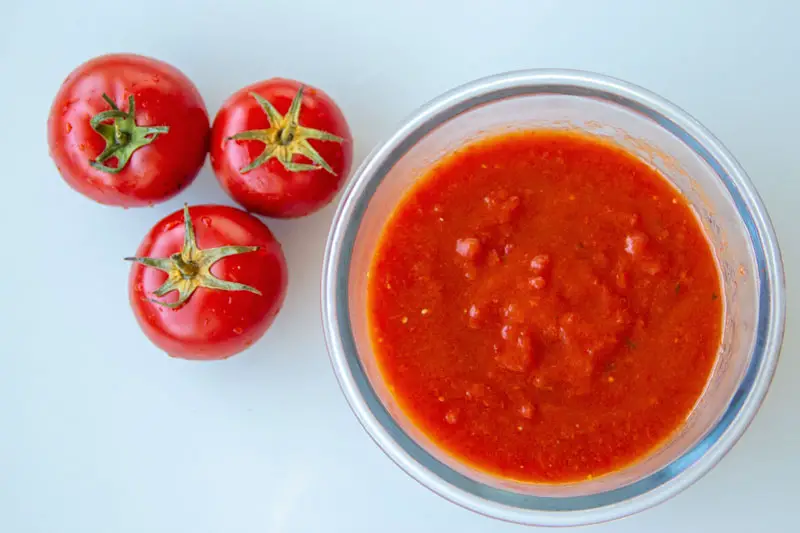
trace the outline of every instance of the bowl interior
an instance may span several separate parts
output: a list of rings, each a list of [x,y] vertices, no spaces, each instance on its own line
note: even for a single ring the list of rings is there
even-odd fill
[[[418,445],[415,458],[423,463],[451,469],[479,484],[518,494],[558,498],[597,494],[621,488],[660,471],[683,455],[703,438],[726,410],[747,368],[755,339],[757,267],[746,229],[735,204],[714,168],[692,147],[650,118],[627,106],[609,99],[577,95],[543,92],[538,94],[511,96],[465,110],[429,132],[403,153],[385,174],[367,205],[355,239],[350,265],[348,310],[359,361],[373,390],[396,427]],[[410,421],[388,390],[378,367],[370,340],[367,316],[367,273],[383,228],[401,197],[438,159],[470,141],[512,130],[536,128],[568,130],[599,137],[620,145],[660,171],[690,201],[716,253],[724,288],[725,320],[722,344],[707,388],[682,427],[650,455],[618,471],[591,480],[567,484],[546,484],[524,483],[493,476],[463,464],[436,445]]]

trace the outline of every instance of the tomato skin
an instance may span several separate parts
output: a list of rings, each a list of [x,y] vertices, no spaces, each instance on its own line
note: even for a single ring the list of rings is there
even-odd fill
[[[147,206],[169,199],[192,183],[205,161],[210,135],[209,117],[203,100],[194,84],[180,71],[167,63],[148,57],[131,54],[111,54],[94,58],[77,67],[62,84],[53,102],[48,119],[48,141],[50,154],[63,178],[73,189],[102,204],[128,207]],[[121,109],[128,111],[128,95],[134,95],[136,108],[135,117],[138,124],[144,126],[169,126],[169,132],[161,135],[153,142],[136,150],[124,168],[117,175],[93,168],[88,164],[105,149],[105,140],[90,126],[90,118],[111,108],[102,98],[104,92]]]
[[[248,210],[266,216],[280,218],[292,218],[308,215],[327,205],[341,188],[350,171],[353,157],[353,144],[351,132],[342,112],[332,99],[321,90],[305,85],[299,121],[300,125],[328,132],[344,139],[341,143],[311,139],[310,143],[334,171],[335,175],[321,169],[294,172],[286,170],[278,160],[273,159],[245,174],[239,171],[260,155],[266,145],[256,141],[227,140],[232,136],[243,131],[270,128],[270,121],[251,93],[257,93],[269,101],[282,116],[286,114],[294,97],[303,84],[293,80],[274,78],[253,84],[234,93],[223,105],[214,119],[211,137],[211,164],[223,189],[237,202]],[[305,163],[312,162],[303,156],[295,156],[294,161]]]
[[[210,268],[213,275],[221,279],[246,284],[260,291],[261,295],[243,291],[225,291],[199,287],[182,306],[172,310],[147,299],[154,299],[173,304],[178,298],[177,292],[172,292],[160,299],[152,294],[167,278],[167,273],[134,262],[129,276],[129,292],[130,302],[139,325],[153,343],[173,357],[196,360],[225,359],[240,352],[254,343],[265,333],[282,307],[287,288],[288,270],[281,246],[266,225],[255,217],[237,208],[219,205],[202,205],[189,208],[198,246],[203,249],[232,245],[261,247],[257,251],[222,258]],[[177,211],[158,222],[146,236],[137,251],[137,257],[166,257],[180,252],[184,241],[183,212]]]

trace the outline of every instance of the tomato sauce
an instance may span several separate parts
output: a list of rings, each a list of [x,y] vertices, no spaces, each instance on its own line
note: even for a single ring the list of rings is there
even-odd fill
[[[410,419],[441,448],[462,461],[493,474],[528,482],[571,482],[614,471],[646,455],[681,426],[705,387],[720,344],[723,312],[720,279],[714,255],[698,221],[681,195],[655,170],[616,146],[580,135],[553,131],[532,131],[506,134],[467,145],[438,163],[406,195],[386,225],[369,274],[369,316],[372,340],[384,379]]]

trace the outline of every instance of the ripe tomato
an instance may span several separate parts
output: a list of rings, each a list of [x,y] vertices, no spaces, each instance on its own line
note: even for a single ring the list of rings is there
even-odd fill
[[[322,91],[291,80],[274,78],[243,88],[228,99],[215,117],[212,129],[211,160],[214,171],[222,186],[233,199],[250,211],[267,216],[283,218],[298,217],[312,213],[330,202],[341,187],[350,170],[353,151],[352,137],[344,116],[330,97]]]
[[[287,286],[287,267],[281,247],[268,228],[257,218],[237,208],[218,205],[202,205],[175,212],[156,224],[142,242],[135,257],[126,259],[134,261],[129,280],[130,301],[139,324],[150,340],[173,357],[203,360],[224,359],[244,350],[264,334],[282,306]]]
[[[97,57],[79,66],[64,81],[52,105],[48,121],[48,139],[50,154],[63,178],[72,188],[100,203],[127,207],[151,205],[174,196],[192,182],[203,165],[208,148],[210,129],[208,113],[196,87],[181,71],[159,60],[131,54],[116,54]]]

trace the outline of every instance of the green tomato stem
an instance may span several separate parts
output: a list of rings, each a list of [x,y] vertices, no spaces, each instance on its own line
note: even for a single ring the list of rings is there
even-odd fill
[[[175,303],[168,303],[153,299],[149,301],[171,309],[178,308],[186,302],[198,287],[204,287],[210,289],[228,291],[244,291],[262,295],[260,291],[250,286],[235,282],[222,280],[213,275],[210,270],[215,263],[224,257],[257,251],[259,246],[225,246],[209,249],[198,248],[193,225],[187,204],[184,204],[184,244],[180,252],[173,254],[168,258],[132,257],[125,258],[125,260],[137,262],[147,267],[155,268],[168,274],[167,280],[152,294],[160,298],[173,291],[178,291],[179,297]]]
[[[138,126],[135,120],[135,100],[133,94],[128,97],[128,112],[121,111],[111,98],[105,93],[101,96],[110,105],[111,109],[99,113],[91,118],[90,125],[106,142],[105,149],[93,160],[89,161],[90,166],[107,173],[116,174],[123,170],[134,152],[140,148],[153,142],[161,134],[169,133],[169,126]],[[111,167],[103,163],[112,158],[117,158],[117,167]]]

